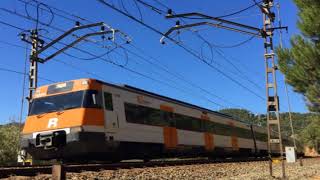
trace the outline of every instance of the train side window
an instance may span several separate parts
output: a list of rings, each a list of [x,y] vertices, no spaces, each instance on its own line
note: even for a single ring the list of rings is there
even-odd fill
[[[139,108],[139,106],[137,105],[126,103],[125,104],[125,109],[126,121],[132,123],[142,124],[146,123],[144,122],[144,118],[145,117],[141,116],[142,112]]]
[[[192,118],[191,123],[192,121],[192,129],[193,131],[197,131],[201,132],[201,120],[196,118]]]
[[[126,118],[127,122],[133,123],[150,125],[155,126],[167,126],[169,125],[169,121],[167,117],[165,119],[163,116],[163,112],[157,109],[152,108],[138,105],[133,104],[129,103],[125,103],[125,108]]]
[[[179,114],[175,114],[176,127],[177,129],[188,130],[192,130],[192,124],[191,119],[190,117]]]
[[[227,136],[231,136],[232,134],[232,130],[231,126],[224,124],[220,123],[216,123],[215,130],[217,134]]]
[[[113,105],[112,94],[107,92],[104,92],[104,97],[105,109],[112,111],[113,111]]]
[[[205,127],[206,127],[205,131],[208,132],[215,133],[214,129],[215,123],[210,121],[204,121],[205,125],[206,123]]]
[[[174,119],[173,116],[174,116],[172,112],[162,111],[161,112],[161,121],[164,122],[160,125],[165,126],[175,127],[176,125],[174,124],[176,124]]]

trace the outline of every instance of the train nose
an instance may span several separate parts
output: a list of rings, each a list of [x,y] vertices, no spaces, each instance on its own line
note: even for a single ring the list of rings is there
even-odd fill
[[[62,147],[63,146],[66,144],[66,132],[64,131],[53,131],[55,132],[45,133],[41,134],[41,133],[36,136],[36,147],[39,148],[49,149]]]

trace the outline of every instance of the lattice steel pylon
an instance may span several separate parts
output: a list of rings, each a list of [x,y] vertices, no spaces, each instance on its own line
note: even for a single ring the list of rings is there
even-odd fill
[[[288,30],[288,27],[274,27],[275,13],[271,11],[273,8],[273,0],[263,0],[262,4],[255,2],[256,4],[261,10],[263,14],[263,29],[259,28],[227,20],[221,18],[195,12],[190,13],[174,14],[172,10],[168,10],[168,15],[167,13],[166,18],[170,19],[175,18],[192,18],[201,20],[202,21],[189,24],[180,25],[179,20],[174,27],[172,27],[161,37],[160,42],[164,44],[164,39],[166,38],[176,43],[177,41],[171,38],[169,35],[176,31],[183,29],[188,29],[192,27],[205,26],[211,26],[216,28],[220,28],[245,34],[248,34],[260,38],[264,38],[264,44],[265,50],[264,54],[265,60],[266,89],[267,105],[267,122],[268,142],[267,140],[269,157],[270,175],[273,176],[272,157],[275,153],[281,158],[277,158],[282,161],[282,175],[285,179],[285,169],[284,154],[283,150],[280,124],[279,109],[279,99],[277,91],[276,72],[278,68],[275,61],[275,57],[273,43],[273,34],[274,30],[284,29]]]
[[[282,164],[282,177],[284,178],[286,177],[285,172],[285,165],[283,147],[282,141],[280,121],[279,108],[279,98],[277,90],[276,73],[278,69],[276,64],[274,51],[273,40],[274,21],[275,17],[274,13],[270,11],[273,7],[273,1],[267,1],[261,5],[262,10],[263,14],[263,27],[265,34],[264,41],[265,53],[264,51],[265,65],[266,86],[267,108],[267,120],[268,142],[267,140],[268,147],[269,161],[270,175],[273,176],[273,159],[276,155]]]

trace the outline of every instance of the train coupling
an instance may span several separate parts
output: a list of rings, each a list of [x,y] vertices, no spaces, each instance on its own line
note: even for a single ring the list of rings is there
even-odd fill
[[[66,143],[66,132],[62,130],[62,131],[47,132],[42,134],[38,134],[36,137],[36,147],[39,148],[49,149],[58,148],[64,146]]]

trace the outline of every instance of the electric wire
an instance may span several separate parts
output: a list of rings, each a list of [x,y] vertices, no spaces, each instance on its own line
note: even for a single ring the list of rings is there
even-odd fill
[[[84,19],[82,18],[78,17],[81,19]]]
[[[178,90],[186,94],[188,94],[195,95],[193,94],[188,92],[184,89],[178,87],[170,84],[164,81],[159,80],[139,72],[122,65],[117,64],[108,60],[102,58],[98,58],[104,62],[109,63],[113,65],[121,68],[127,71],[145,78],[156,82],[160,84],[162,84],[174,89]],[[209,99],[207,99],[207,101],[220,107],[226,107],[222,105]],[[20,30],[27,31],[22,28],[17,28]],[[203,98],[206,96],[196,95]],[[13,25],[9,27],[18,27]],[[15,45],[15,47],[20,47],[16,45]],[[90,55],[96,56],[94,55],[90,53]],[[8,44],[13,44],[11,43],[5,43]],[[5,69],[0,69],[0,70],[4,70]],[[7,24],[9,23],[4,23]],[[17,71],[16,73],[18,73]]]
[[[0,10],[1,10],[10,14],[15,15],[19,17],[24,18],[28,20],[36,22],[40,24],[48,27],[52,29],[60,32],[65,33],[65,31],[60,28],[57,27],[50,24],[46,24],[38,20],[38,21],[30,16],[26,16],[17,12],[15,12],[5,8],[0,8]],[[78,59],[83,60],[94,60],[100,57],[106,56],[107,54],[112,52],[114,49],[113,47],[113,49],[106,51],[106,52],[99,55],[95,55],[94,57],[87,58],[77,57]],[[61,52],[71,57],[76,57],[69,53],[63,52]],[[96,43],[91,40],[86,39],[85,41],[93,43]],[[71,35],[77,38],[79,38],[79,36],[74,34]]]
[[[216,71],[222,75],[236,84],[249,92],[262,100],[265,100],[265,98],[261,96],[252,90],[242,84],[229,75],[224,72],[223,71],[204,60],[199,57],[199,55],[195,53],[191,50],[177,42],[176,40],[169,37],[165,37],[176,44],[193,56],[197,58],[201,61],[208,65],[208,66]],[[165,36],[165,34],[153,27],[143,22],[132,16],[127,14],[119,9],[108,3],[103,0],[97,0],[97,1],[106,6],[129,18],[150,29],[155,32],[163,36]]]
[[[257,3],[255,1],[254,4],[250,5],[249,6],[234,12],[229,13],[224,15],[216,16],[218,18],[223,18],[233,16],[239,14],[248,10],[254,7]],[[152,0],[154,1],[163,7],[167,9],[172,9],[170,8],[163,3],[158,0]],[[183,18],[190,19],[208,19],[206,18],[195,18],[185,17]],[[264,1],[262,0],[260,1],[258,2],[260,3]],[[138,0],[138,2],[140,1],[142,0]],[[161,11],[164,12],[166,11]],[[146,2],[145,4],[147,4]]]
[[[140,8],[136,0],[133,0],[134,4],[135,4],[136,8],[138,11],[140,18],[139,18],[142,22],[143,20],[143,16]],[[129,12],[124,4],[123,0],[119,0],[120,2],[120,4],[123,10],[127,13],[131,15],[131,13],[129,13]]]
[[[244,72],[243,72],[227,57],[221,49],[218,48],[221,46],[212,43],[207,40],[198,32],[191,29],[192,32],[199,38],[211,47],[218,55],[235,69],[239,74],[242,77],[247,81],[259,89],[263,89],[263,87],[262,87],[256,83],[248,77],[246,76]],[[253,39],[253,37],[245,41],[246,43]],[[242,45],[245,43],[241,42],[240,45]],[[237,47],[239,47],[238,45],[240,44],[237,44]],[[243,66],[242,63],[241,65]]]
[[[49,23],[46,24],[49,25],[53,22],[54,16],[53,12],[52,11],[46,4],[39,2],[38,1],[36,8],[36,30],[38,30],[39,20],[40,16],[39,18],[39,10],[40,6],[42,6],[46,8],[50,11],[51,15],[51,20],[50,18]],[[34,0],[32,0],[26,3],[25,4],[25,10],[28,17],[31,17],[28,10],[28,5]]]
[[[160,65],[153,62],[146,58],[139,55],[132,51],[128,50],[131,53],[151,64],[158,67],[166,72],[170,74],[174,77],[179,79],[185,82],[195,88],[199,89],[207,94],[211,95],[212,96],[236,107],[241,107],[241,105],[238,105],[231,102],[217,95],[216,95],[209,91],[203,88],[195,83],[191,81],[189,81],[182,75],[178,73],[170,71],[168,66],[161,64]],[[137,50],[141,52],[143,54],[145,54],[145,52],[140,48],[132,44],[129,44]],[[161,62],[160,60],[155,58],[151,56],[148,56],[148,58],[152,59],[157,62]]]
[[[214,51],[235,69],[243,79],[247,81],[259,89],[263,89],[263,87],[262,87],[256,83],[247,76],[246,76],[244,72],[243,72],[229,60],[221,50],[215,48],[233,48],[241,46],[247,43],[253,39],[254,37],[255,36],[248,37],[250,38],[246,40],[236,44],[227,46],[224,46],[211,43],[204,38],[197,32],[196,32],[190,28],[191,31],[197,35],[200,39],[204,41],[203,45],[202,46],[201,45],[200,57],[203,59],[205,59],[203,53],[203,46],[205,44],[207,44],[209,46],[212,59],[211,57],[210,65],[213,61],[213,46],[214,48],[215,46]],[[157,2],[159,3],[168,10],[170,9],[172,8],[170,8],[162,3],[161,4],[158,0]],[[252,5],[251,4],[250,8],[254,7],[255,5],[256,4]],[[138,2],[142,3],[144,1],[140,0]],[[185,23],[183,19],[181,19],[184,23]],[[144,4],[148,4],[146,3],[144,2]],[[244,11],[240,11],[238,12],[242,12]],[[150,4],[148,7],[151,6]],[[227,16],[228,15],[224,16],[227,17]],[[162,12],[164,12],[163,10]]]
[[[0,71],[8,72],[22,75],[28,75],[28,74],[23,72],[7,68],[0,67]],[[37,77],[40,79],[48,82],[55,83],[55,81],[51,80],[50,79],[39,76]]]
[[[222,100],[224,99],[220,97],[216,95],[215,95],[209,91],[205,90],[206,93],[213,96],[218,98],[218,99]],[[88,22],[92,22],[87,20],[87,19],[82,18],[78,16],[75,17],[82,19],[80,20],[84,20]],[[67,55],[74,58],[78,58],[78,59],[80,58],[75,56],[68,54]],[[61,29],[54,28],[55,30],[62,31]],[[203,88],[199,89],[203,91],[204,90]],[[229,102],[229,104],[235,105],[234,104]],[[189,85],[191,84],[195,84],[193,83],[188,83]],[[71,20],[69,17],[67,20]],[[59,10],[60,11],[64,12],[65,11]],[[132,54],[133,52],[131,51],[130,53]],[[201,86],[197,86],[198,88]],[[237,106],[241,107],[238,105],[237,105]],[[50,27],[52,26],[47,26]],[[136,55],[138,54],[133,54]],[[95,56],[94,59],[96,58]],[[22,2],[24,2],[23,0]],[[55,7],[54,9],[56,9]],[[168,72],[170,72],[169,70]],[[181,79],[180,77],[179,79]],[[224,101],[226,101],[225,99]]]
[[[26,44],[25,51],[25,58],[23,70],[24,75],[23,76],[22,86],[21,99],[20,111],[19,118],[19,133],[18,137],[19,139],[21,138],[22,124],[22,119],[24,107],[25,94],[26,82],[27,67],[28,57],[28,44]],[[19,150],[16,152],[20,152],[21,148],[21,146],[19,143],[17,150]]]
[[[92,54],[91,53],[91,55],[92,55]]]

